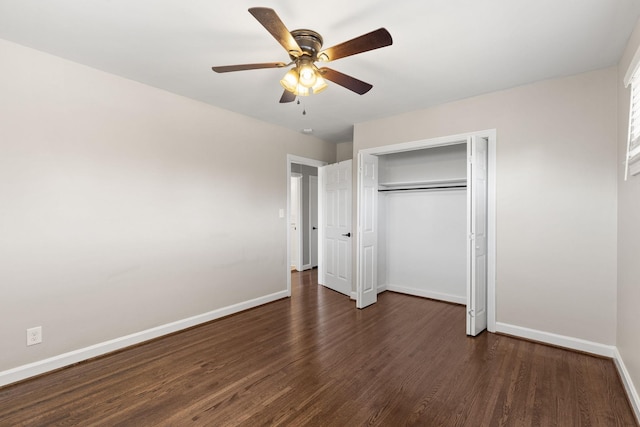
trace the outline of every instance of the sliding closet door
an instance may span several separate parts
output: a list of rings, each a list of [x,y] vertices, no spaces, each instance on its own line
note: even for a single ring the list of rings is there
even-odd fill
[[[371,154],[359,153],[358,190],[359,215],[358,220],[358,258],[357,262],[358,276],[356,304],[357,308],[363,308],[373,304],[377,301],[377,248],[378,226],[378,208],[377,204],[378,190],[378,157]]]
[[[467,308],[467,334],[473,336],[477,335],[487,327],[487,256],[488,250],[487,241],[487,166],[488,144],[486,139],[474,136],[469,139],[468,150],[469,157],[467,177],[468,181],[468,229],[469,241]]]

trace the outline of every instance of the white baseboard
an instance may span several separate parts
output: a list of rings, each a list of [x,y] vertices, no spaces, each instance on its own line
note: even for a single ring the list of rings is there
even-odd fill
[[[466,304],[466,296],[460,296],[449,294],[418,289],[395,285],[387,284],[386,286],[386,290],[421,297],[454,303],[459,304]]]
[[[357,300],[357,293],[352,291],[350,295],[350,299],[353,300]]]
[[[215,310],[209,312],[135,333],[62,354],[46,359],[0,372],[0,387],[38,375],[80,362],[156,338],[220,318],[268,303],[287,297],[287,290],[275,293]]]
[[[614,358],[615,346],[608,345],[556,334],[498,322],[496,324],[496,332],[510,335],[557,346],[601,356]]]
[[[621,355],[616,347],[615,349],[613,358],[618,371],[623,383],[623,385],[631,403],[638,424],[640,424],[640,397],[637,390],[634,385],[630,375],[625,365]]]

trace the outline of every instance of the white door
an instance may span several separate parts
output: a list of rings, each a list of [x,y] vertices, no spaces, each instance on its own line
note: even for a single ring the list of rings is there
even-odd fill
[[[318,266],[318,178],[315,176],[309,176],[309,219],[308,223],[310,228],[309,233],[309,243],[310,265],[311,268]]]
[[[357,267],[359,272],[358,276],[356,306],[361,309],[377,302],[377,242],[378,230],[377,217],[378,210],[377,206],[378,186],[378,157],[371,154],[359,153],[358,190],[359,215],[358,220],[358,249],[359,257]]]
[[[291,176],[291,199],[290,222],[290,254],[291,258],[290,262],[291,268],[300,271],[302,270],[302,249],[301,245],[302,235],[300,226],[301,220],[300,214],[301,212],[301,190],[302,176]]]
[[[323,187],[322,196],[323,216],[323,262],[322,271],[324,275],[323,285],[336,291],[350,296],[351,292],[351,214],[351,186],[352,160],[347,160],[342,162],[325,166],[321,168]]]
[[[468,145],[468,169],[467,180],[468,202],[468,255],[467,318],[467,335],[475,336],[487,328],[487,256],[488,252],[487,241],[487,172],[488,144],[486,138],[472,136]]]

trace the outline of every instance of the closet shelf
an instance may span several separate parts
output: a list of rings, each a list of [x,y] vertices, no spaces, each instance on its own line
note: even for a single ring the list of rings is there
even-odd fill
[[[453,178],[451,179],[428,180],[422,181],[390,182],[385,182],[379,183],[378,191],[382,191],[405,190],[418,189],[455,188],[461,188],[466,187],[467,182],[467,178]]]

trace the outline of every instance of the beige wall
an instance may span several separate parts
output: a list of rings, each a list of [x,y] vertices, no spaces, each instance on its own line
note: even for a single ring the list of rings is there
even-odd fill
[[[545,81],[388,118],[355,125],[354,153],[361,149],[487,129],[497,129],[497,321],[508,324],[609,345],[616,344],[616,147],[617,71],[616,67],[570,77]]]
[[[286,153],[335,162],[335,145],[121,78],[0,40],[0,261],[0,281],[2,292],[0,299],[0,371],[22,365],[255,298],[286,290],[286,221],[277,215],[286,205]],[[43,344],[25,347],[25,329],[39,325],[43,326]]]
[[[640,285],[640,176],[631,177],[628,181],[624,181],[623,176],[624,172],[623,163],[625,157],[628,127],[629,99],[629,90],[625,88],[622,82],[633,56],[640,45],[640,22],[636,27],[620,62],[618,80],[619,84],[618,157],[619,172],[618,177],[618,254],[619,258],[618,267],[618,311],[617,346],[636,390],[640,387],[640,324],[639,319]]]
[[[348,160],[353,158],[353,142],[345,142],[341,143],[337,143],[337,156],[336,162],[340,162],[344,160]]]

